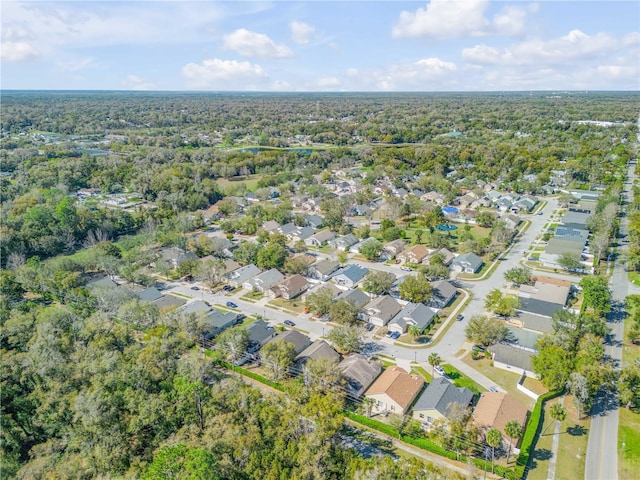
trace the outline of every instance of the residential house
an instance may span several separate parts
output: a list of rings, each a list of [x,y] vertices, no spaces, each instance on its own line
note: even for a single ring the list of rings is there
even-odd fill
[[[419,198],[423,201],[437,203],[435,204],[440,205],[444,204],[445,196],[439,193],[434,191],[430,191],[430,192],[424,194]]]
[[[520,305],[516,308],[517,315],[509,320],[510,322],[527,330],[545,333],[550,333],[553,329],[553,323],[552,318],[555,312],[562,309],[564,305],[536,298],[532,298],[524,296],[519,296]],[[551,289],[546,289],[550,292]]]
[[[287,235],[287,238],[292,242],[304,241],[312,236],[315,232],[312,227],[297,227],[296,230]]]
[[[510,213],[503,215],[499,219],[503,220],[507,228],[514,230],[515,230],[520,223],[521,223],[521,219],[517,215]]]
[[[468,273],[477,273],[482,267],[484,262],[481,258],[473,253],[467,253],[457,256],[451,263],[450,268],[455,271],[459,272]]]
[[[172,310],[177,308],[185,304],[187,300],[170,294],[166,294],[151,303],[157,307],[161,312]]]
[[[456,256],[456,254],[445,248],[441,248],[432,252],[423,262],[425,265],[430,265],[433,257],[437,255],[442,257],[442,264],[445,266],[449,266]]]
[[[503,212],[507,212],[511,210],[513,203],[510,199],[504,197],[500,197],[496,202],[496,207],[499,211]]]
[[[293,222],[290,222],[281,226],[276,230],[280,233],[285,236],[290,240],[292,240],[290,236],[296,232],[300,227],[296,226]]]
[[[270,220],[263,223],[262,228],[266,231],[270,233],[272,233],[278,230],[281,226],[277,221],[273,220]]]
[[[534,285],[521,285],[518,292],[519,298],[530,298],[557,304],[563,307],[566,305],[571,291],[571,282],[566,280],[559,280],[541,276],[536,279]]]
[[[341,301],[345,301],[353,305],[357,309],[359,310],[365,306],[369,302],[370,298],[362,290],[356,289],[350,289],[343,292],[334,298],[336,302]]]
[[[378,240],[372,237],[371,237],[362,240],[349,248],[351,253],[360,254],[363,247],[365,247],[370,244],[374,244],[378,245]]]
[[[530,212],[535,206],[538,202],[538,198],[528,195],[523,196],[514,203],[512,207],[519,211]]]
[[[338,366],[347,381],[347,394],[350,398],[359,399],[381,373],[382,369],[381,363],[367,360],[363,355],[355,353],[350,355],[343,359]]]
[[[533,372],[532,359],[534,352],[518,347],[519,346],[503,343],[492,345],[489,349],[491,353],[494,366],[502,369],[520,374],[525,374],[530,377],[537,378],[537,375]]]
[[[160,258],[172,266],[174,269],[181,265],[184,261],[191,260],[198,260],[198,257],[193,253],[189,251],[185,251],[176,247],[170,247],[168,248],[162,248],[160,254]]]
[[[340,362],[341,358],[339,353],[328,343],[324,340],[318,339],[298,354],[294,360],[297,371],[300,372],[304,367],[308,361],[313,360],[325,359],[337,364]]]
[[[472,391],[464,387],[457,387],[444,377],[437,377],[431,382],[420,396],[413,407],[413,418],[421,423],[425,426],[431,425],[435,420],[447,420],[456,409],[461,412],[470,406],[473,400],[474,395]]]
[[[384,260],[394,259],[397,255],[404,251],[406,243],[403,239],[397,239],[384,244],[382,249],[383,253],[382,252],[381,258]]]
[[[366,392],[365,396],[373,400],[375,403],[372,408],[372,412],[377,413],[395,413],[403,416],[409,409],[411,405],[424,386],[424,380],[419,375],[411,375],[399,366],[393,366],[386,369],[369,388]]]
[[[462,208],[466,208],[470,206],[477,198],[477,196],[472,192],[470,192],[456,199],[456,203]]]
[[[222,312],[216,309],[213,309],[206,313],[203,318],[204,322],[203,333],[204,337],[208,340],[214,337],[226,329],[237,323],[240,318],[241,314],[234,312]]]
[[[383,326],[385,325],[402,310],[402,306],[394,299],[389,294],[372,299],[358,315],[359,319],[377,326]]]
[[[220,275],[224,277],[226,275],[241,267],[239,263],[230,258],[220,259],[215,257],[211,255],[209,255],[200,259],[201,265],[205,265],[210,262],[216,262],[221,261],[223,265]]]
[[[316,247],[321,247],[326,244],[326,243],[335,239],[335,233],[330,230],[321,230],[323,231],[317,232],[304,240],[304,243],[309,246]]]
[[[139,292],[135,295],[142,301],[153,302],[159,299],[163,296],[161,292],[154,287],[149,287]]]
[[[582,212],[572,211],[567,211],[561,219],[560,222],[565,228],[586,230],[586,223],[591,214]]]
[[[402,263],[421,263],[427,256],[429,252],[425,246],[421,245],[416,245],[399,254],[396,258]]]
[[[340,289],[332,283],[324,283],[319,285],[314,288],[312,288],[304,293],[301,298],[303,302],[306,302],[307,297],[311,294],[315,294],[326,289],[332,293],[332,299],[345,292]]]
[[[332,279],[337,285],[352,288],[365,278],[369,270],[356,264],[350,264],[347,266],[342,268],[333,274]]]
[[[482,394],[476,406],[472,415],[472,421],[486,432],[493,427],[502,433],[504,442],[509,444],[509,438],[505,431],[506,423],[513,420],[517,421],[522,426],[526,425],[529,413],[526,407],[509,395],[499,392],[487,392]],[[518,444],[518,439],[511,439],[514,446]]]
[[[428,303],[428,306],[433,308],[440,309],[446,308],[454,299],[457,294],[457,289],[448,280],[441,280],[432,283],[433,290],[431,299]]]
[[[330,242],[330,244],[332,247],[342,251],[346,251],[348,252],[351,246],[356,244],[359,240],[354,234],[348,234],[337,238]]]
[[[307,276],[312,279],[316,280],[325,281],[329,280],[334,272],[335,272],[341,267],[339,262],[327,259],[324,259],[316,264],[310,266],[308,270]]]
[[[349,210],[348,215],[351,216],[366,216],[372,213],[373,211],[369,206],[365,205],[356,205]]]
[[[288,342],[292,344],[297,355],[304,351],[311,343],[309,337],[295,330],[288,330],[278,334],[273,338],[267,341],[266,343],[270,343],[276,341],[281,341]]]
[[[253,264],[250,264],[239,268],[225,275],[225,278],[229,284],[237,288],[241,286],[246,282],[262,272],[262,270]]]
[[[270,288],[268,292],[269,296],[274,298],[281,297],[287,300],[289,300],[298,296],[308,289],[309,283],[306,278],[301,275],[296,274],[278,283]]]
[[[402,333],[406,333],[411,326],[416,325],[418,326],[421,333],[429,326],[433,323],[436,315],[434,311],[422,303],[415,303],[409,302],[404,308],[389,321],[388,328],[391,331],[396,331]]]
[[[254,353],[261,349],[269,340],[276,337],[276,332],[274,328],[262,319],[257,320],[247,327],[247,332],[249,332],[249,338],[247,350],[250,353]]]
[[[539,261],[545,266],[555,268],[564,268],[559,261],[563,254],[573,254],[581,257],[581,265],[577,270],[578,272],[589,273],[592,271],[592,266],[587,260],[592,257],[587,250],[586,245],[587,241],[582,239],[582,237],[560,237],[554,236],[547,244],[544,251],[539,255]]]
[[[308,214],[307,216],[306,214],[305,222],[306,226],[311,227],[315,229],[318,229],[322,227],[324,220],[322,216],[314,214]]]
[[[276,269],[270,269],[270,270],[263,272],[256,276],[248,280],[243,283],[243,288],[250,290],[254,290],[262,293],[266,293],[268,289],[284,279],[284,275]]]

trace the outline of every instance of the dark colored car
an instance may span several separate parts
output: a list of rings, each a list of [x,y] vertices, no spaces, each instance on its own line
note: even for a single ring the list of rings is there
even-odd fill
[[[458,314],[460,315],[457,315],[456,319],[458,320],[456,321],[461,321],[465,318],[464,317],[462,314]]]
[[[291,327],[295,326],[295,323],[293,321],[289,320],[285,320],[283,323],[286,325],[291,326]]]
[[[197,286],[193,286],[192,285],[191,290],[199,290],[201,289]]]
[[[227,303],[226,301],[226,306],[229,307],[234,308],[238,308],[237,304],[234,303],[230,301],[228,301]]]
[[[229,285],[225,285],[222,289],[224,291],[232,291],[233,289],[233,287]]]
[[[365,326],[365,328],[367,331],[372,331],[374,329],[374,325],[370,323],[366,323],[368,324]]]

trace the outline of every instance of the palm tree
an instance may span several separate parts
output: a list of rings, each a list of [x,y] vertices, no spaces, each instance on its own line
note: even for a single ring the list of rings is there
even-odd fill
[[[487,431],[486,438],[487,444],[492,447],[492,475],[494,472],[494,464],[495,448],[502,444],[502,435],[500,431],[493,428]]]
[[[554,420],[559,421],[563,421],[566,417],[566,410],[564,406],[560,402],[556,402],[551,405],[549,409],[549,416]],[[543,435],[544,434],[551,424],[549,424],[544,428]]]
[[[433,352],[428,357],[428,362],[432,367],[432,379],[434,376],[435,370],[435,366],[439,366],[441,363],[441,358],[437,353]]]
[[[408,332],[414,339],[418,337],[422,334],[422,329],[417,325],[412,325],[408,328]]]
[[[507,454],[507,462],[508,464],[511,452],[512,444],[513,439],[516,439],[516,445],[518,440],[522,434],[522,426],[515,420],[509,420],[505,425],[505,433],[509,438],[509,448]]]

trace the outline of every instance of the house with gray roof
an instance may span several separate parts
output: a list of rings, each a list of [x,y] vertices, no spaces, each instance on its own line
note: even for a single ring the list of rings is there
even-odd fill
[[[320,247],[326,244],[326,243],[335,239],[335,233],[330,230],[324,230],[315,233],[303,241],[307,246]]]
[[[441,248],[432,252],[428,257],[423,260],[423,263],[427,265],[431,265],[432,260],[434,256],[440,256],[442,259],[442,264],[445,266],[449,266],[454,259],[456,258],[456,254],[445,248]]]
[[[586,224],[588,219],[591,215],[588,213],[579,212],[570,210],[566,212],[559,222],[562,225],[566,228],[569,228],[586,230]]]
[[[257,351],[271,339],[276,337],[276,333],[273,327],[272,327],[262,319],[259,319],[249,325],[246,330],[249,332],[248,341],[248,353],[254,353]]]
[[[524,373],[529,377],[537,378],[537,376],[533,371],[532,360],[533,352],[508,344],[501,343],[491,346],[489,349],[492,355],[494,366],[500,368],[520,374]]]
[[[163,296],[161,292],[154,287],[150,287],[136,293],[136,295],[140,300],[148,302],[153,302],[159,299]]]
[[[434,311],[422,303],[415,303],[409,302],[388,324],[388,329],[391,331],[397,331],[401,333],[407,332],[409,328],[414,325],[417,325],[422,333],[423,331],[433,323],[436,315]]]
[[[336,302],[343,300],[351,304],[359,310],[363,307],[368,303],[370,299],[366,293],[361,290],[357,289],[350,289],[345,291],[338,295],[335,299]]]
[[[311,343],[309,337],[295,330],[288,330],[278,334],[277,336],[267,341],[269,343],[276,341],[283,341],[290,342],[294,347],[296,354],[299,354],[307,348]]]
[[[520,304],[516,311],[524,312],[539,316],[551,318],[555,312],[562,309],[562,305],[555,303],[533,298],[519,297]]]
[[[319,339],[310,344],[306,349],[296,356],[295,360],[296,367],[299,369],[303,368],[309,360],[326,359],[337,364],[339,363],[341,358],[339,353],[328,343],[325,340]]]
[[[243,288],[250,290],[254,290],[265,294],[267,290],[284,279],[284,275],[274,268],[261,273],[243,283]]]
[[[317,229],[322,227],[324,220],[322,216],[314,214],[311,214],[307,215],[305,220],[306,226],[308,226]]]
[[[204,323],[204,337],[208,340],[214,337],[230,326],[236,324],[241,314],[234,312],[222,312],[216,309],[213,309],[203,317]]]
[[[308,289],[309,283],[304,276],[297,274],[285,279],[271,287],[268,291],[268,295],[274,298],[281,297],[287,300],[289,300],[298,296]]]
[[[403,239],[397,239],[392,241],[385,243],[382,248],[383,253],[382,253],[381,257],[383,260],[387,260],[395,258],[396,256],[404,251],[406,243]]]
[[[171,247],[167,248],[163,248],[160,254],[160,258],[170,264],[173,268],[177,268],[180,265],[187,260],[198,260],[198,257],[190,251],[185,251],[176,247]]]
[[[288,223],[280,226],[277,230],[279,232],[283,235],[288,237],[293,233],[299,228],[294,223],[290,222]]]
[[[355,353],[350,355],[343,359],[338,366],[347,381],[347,394],[350,398],[357,399],[361,398],[364,393],[375,380],[382,373],[382,365],[378,362],[368,361],[363,355]]]
[[[272,233],[276,231],[281,225],[276,221],[274,220],[270,220],[263,223],[262,228],[266,231],[270,233]]]
[[[437,420],[442,419],[447,419],[456,408],[463,410],[467,408],[471,405],[474,396],[473,392],[465,387],[457,387],[445,377],[439,377],[433,379],[417,400],[413,407],[413,418],[423,424],[423,426],[428,426]]]
[[[182,298],[169,294],[166,294],[151,303],[156,306],[159,310],[170,310],[181,306],[185,304],[186,300]]]
[[[359,240],[354,234],[348,234],[337,238],[330,242],[330,244],[332,247],[342,251],[346,251],[348,252],[351,246],[356,244]]]
[[[473,253],[468,253],[457,256],[451,263],[450,268],[455,271],[460,272],[473,274],[478,272],[482,267],[484,263],[482,259],[478,256]]]
[[[312,265],[308,268],[307,276],[310,278],[315,280],[326,281],[330,279],[333,273],[334,273],[341,267],[339,262],[327,259],[324,259],[316,264]]]
[[[365,278],[369,270],[356,264],[351,264],[333,273],[332,279],[337,285],[352,288]]]
[[[457,294],[457,290],[448,280],[440,280],[432,283],[433,290],[431,298],[427,306],[438,309],[442,309],[448,306],[453,301]]]
[[[383,326],[385,325],[402,310],[402,306],[394,299],[390,295],[385,295],[376,298],[370,301],[361,312],[357,313],[359,319],[377,326]]]
[[[250,264],[239,268],[229,273],[225,276],[226,281],[231,285],[235,287],[241,287],[244,283],[262,272],[262,270],[253,264]]]
[[[584,246],[588,239],[589,233],[587,230],[570,228],[558,226],[555,231],[554,238],[558,238],[567,241],[571,241],[580,242]]]
[[[190,314],[194,314],[198,315],[199,314],[208,312],[211,308],[201,300],[193,300],[179,309],[181,313],[186,315]]]

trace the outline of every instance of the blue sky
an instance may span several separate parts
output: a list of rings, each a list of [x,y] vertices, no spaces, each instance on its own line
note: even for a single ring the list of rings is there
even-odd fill
[[[482,91],[505,90],[638,90],[640,86],[640,1],[537,1],[435,0],[416,2],[392,1],[273,1],[269,2],[151,1],[75,1],[59,2],[2,0],[0,7],[2,29],[1,76],[2,89],[66,89],[262,91]]]

